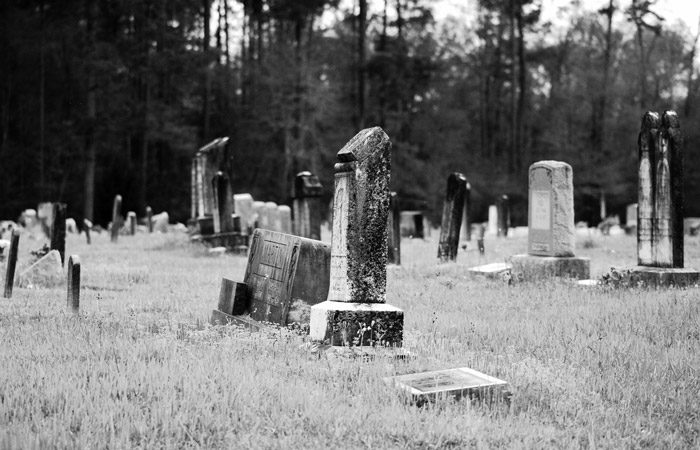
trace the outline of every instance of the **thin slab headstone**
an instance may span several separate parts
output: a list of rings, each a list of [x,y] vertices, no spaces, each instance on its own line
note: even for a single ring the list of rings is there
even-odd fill
[[[385,378],[384,380],[387,384],[391,384],[411,395],[414,400],[440,400],[452,397],[457,399],[474,394],[481,395],[502,390],[507,386],[507,382],[466,367],[453,369],[416,373]]]
[[[68,262],[67,275],[67,307],[75,313],[79,312],[80,298],[80,289],[81,267],[80,260],[77,255],[71,255]]]
[[[498,209],[496,205],[490,205],[488,211],[487,233],[490,235],[498,235]]]
[[[361,131],[338,152],[335,178],[331,251],[330,286],[327,301],[311,307],[310,338],[316,341],[327,341],[332,345],[401,345],[403,336],[403,311],[386,303],[387,228],[389,207],[389,190],[391,155],[391,141],[381,128],[376,127]]]
[[[66,224],[66,215],[67,205],[64,203],[53,203],[53,221],[51,229],[51,236],[50,247],[52,250],[56,250],[60,253],[62,266],[65,261]]]
[[[273,231],[280,231],[278,227],[279,225],[278,205],[274,202],[265,202],[264,206],[262,210],[262,221],[257,225],[261,228],[267,229]]]
[[[448,176],[446,193],[444,201],[443,208],[440,237],[438,248],[438,258],[440,262],[456,261],[459,245],[459,235],[462,223],[464,209],[467,182],[466,177],[460,173],[453,173]]]
[[[652,250],[652,240],[654,224],[654,208],[655,160],[657,151],[659,130],[661,122],[657,113],[649,111],[643,116],[641,129],[638,140],[639,150],[638,187],[638,209],[637,232],[638,264],[642,266],[654,266],[654,256]]]
[[[277,212],[278,216],[280,225],[280,232],[288,234],[292,234],[292,212],[290,207],[286,205],[279,205]]]
[[[18,253],[19,239],[20,238],[18,230],[13,228],[11,233],[9,250],[6,271],[4,291],[4,298],[11,298],[13,290],[16,266]]]
[[[137,221],[137,217],[135,211],[131,211],[127,213],[127,221],[129,228],[129,233],[132,237],[136,235]]]
[[[213,207],[213,223],[214,233],[226,233],[234,231],[233,220],[233,197],[229,178],[223,172],[218,171],[212,179],[212,194],[214,198]]]
[[[86,237],[86,243],[91,246],[91,235],[92,227],[93,225],[91,221],[87,219],[83,219],[83,229],[85,233]]]
[[[388,216],[388,223],[387,227],[388,231],[388,264],[401,265],[401,224],[399,204],[397,194],[396,192],[390,192],[390,210]]]
[[[575,237],[573,191],[573,172],[570,165],[557,161],[541,161],[531,165],[529,171],[529,218],[528,251],[529,255],[564,257],[574,257]]]
[[[496,204],[497,208],[497,236],[502,237],[507,237],[510,226],[510,210],[509,199],[507,195],[502,195],[498,197]]]
[[[465,196],[465,201],[463,211],[462,228],[460,232],[460,237],[462,240],[471,241],[471,235],[472,221],[470,209],[471,205],[471,185],[467,180]]]
[[[626,227],[637,227],[638,203],[635,203],[627,205],[626,210]]]
[[[146,210],[146,218],[147,222],[148,230],[149,233],[153,233],[154,228],[153,215],[153,211],[151,207],[147,205]]]
[[[323,188],[317,176],[307,171],[296,174],[292,196],[293,198],[294,234],[312,239],[320,240],[321,236],[321,199]]]
[[[234,212],[240,217],[241,223],[241,231],[245,234],[251,234],[255,224],[254,200],[251,194],[247,193],[234,195]]]
[[[419,211],[400,211],[400,228],[402,237],[417,238],[423,239],[425,236],[423,213]]]
[[[116,195],[114,199],[112,215],[111,242],[117,242],[118,240],[119,233],[122,223],[121,211],[122,203],[122,199],[121,195]]]
[[[265,202],[259,201],[254,201],[253,203],[254,219],[253,228],[263,228],[267,229],[267,225],[264,228],[262,225],[263,221],[263,217],[265,214]],[[268,220],[265,218],[265,223],[267,224]]]

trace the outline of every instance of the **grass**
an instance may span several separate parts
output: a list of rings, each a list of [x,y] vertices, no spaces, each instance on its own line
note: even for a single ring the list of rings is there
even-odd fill
[[[217,304],[221,276],[243,279],[246,257],[227,255],[215,257],[175,235],[123,237],[113,245],[106,234],[95,236],[90,247],[79,236],[70,236],[66,252],[81,256],[83,277],[80,316],[67,312],[64,287],[46,290],[15,289],[12,300],[0,299],[0,448],[110,448],[300,448],[321,449],[394,448],[419,449],[480,448],[696,448],[700,446],[700,308],[697,289],[644,290],[578,286],[560,281],[509,284],[466,277],[466,267],[503,260],[526,249],[525,238],[486,239],[486,257],[480,257],[471,242],[455,264],[437,265],[437,233],[426,240],[403,240],[402,266],[389,268],[387,302],[405,310],[405,346],[414,357],[405,362],[333,359],[304,349],[302,336],[284,330],[251,334],[234,327],[211,327],[206,321]],[[511,402],[443,401],[418,408],[381,381],[387,375],[467,366],[510,382]],[[633,266],[636,252],[633,237],[583,237],[576,254],[591,257],[593,276],[600,276],[612,266]],[[700,267],[700,241],[686,236],[686,267]],[[21,241],[21,267],[39,242]]]

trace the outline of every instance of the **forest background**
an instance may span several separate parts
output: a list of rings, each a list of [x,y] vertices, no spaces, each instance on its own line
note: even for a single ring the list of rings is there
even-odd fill
[[[573,166],[577,220],[599,223],[601,196],[607,199],[607,213],[623,215],[626,204],[636,202],[637,136],[644,110],[677,110],[686,141],[685,164],[686,216],[700,216],[700,191],[698,143],[700,113],[696,34],[680,21],[663,18],[654,0],[606,0],[600,10],[587,10],[576,0],[560,11],[556,22],[543,19],[541,0],[470,0],[467,14],[435,21],[432,0],[7,0],[0,3],[0,218],[13,219],[42,200],[68,202],[70,216],[107,224],[114,195],[122,194],[125,209],[143,213],[146,204],[184,223],[190,215],[190,165],[197,148],[219,136],[229,136],[235,156],[234,193],[250,192],[255,199],[289,204],[293,175],[307,169],[320,176],[330,202],[335,154],[361,127],[382,126],[393,141],[392,189],[399,193],[402,209],[426,210],[437,222],[448,173],[462,171],[470,181],[473,220],[485,220],[488,206],[501,194],[510,195],[515,225],[527,223],[527,167],[541,159],[564,160]]]

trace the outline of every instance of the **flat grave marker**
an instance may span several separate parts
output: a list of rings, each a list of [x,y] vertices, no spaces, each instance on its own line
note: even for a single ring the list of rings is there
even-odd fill
[[[384,378],[385,383],[393,385],[409,394],[416,400],[436,400],[451,397],[461,397],[467,395],[482,395],[486,393],[501,391],[507,386],[507,382],[466,367],[410,374]]]

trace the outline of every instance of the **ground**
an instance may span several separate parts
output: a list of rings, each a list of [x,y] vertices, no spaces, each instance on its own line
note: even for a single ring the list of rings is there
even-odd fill
[[[479,257],[474,241],[461,251],[456,264],[437,264],[437,232],[425,240],[402,240],[402,267],[389,267],[387,302],[405,310],[405,347],[413,357],[405,361],[332,358],[305,345],[303,335],[284,330],[251,334],[234,327],[208,326],[210,311],[217,306],[221,276],[243,279],[245,256],[211,256],[178,234],[123,236],[114,245],[106,234],[93,236],[93,246],[86,246],[83,236],[69,235],[66,253],[80,255],[83,273],[80,315],[67,311],[65,287],[45,290],[14,289],[13,299],[0,299],[0,448],[213,448],[346,449],[369,448],[441,449],[446,448],[687,448],[700,446],[700,302],[697,288],[658,290],[579,286],[566,282],[511,283],[467,278],[466,267],[503,260],[526,249],[526,238],[486,239],[486,256]],[[416,406],[381,380],[389,375],[466,366],[510,382],[510,401],[448,401]],[[583,236],[577,242],[577,256],[591,257],[592,276],[599,277],[614,267],[634,265],[636,239],[627,236]],[[686,236],[686,267],[700,267],[700,240]],[[20,266],[41,242],[22,240]]]

